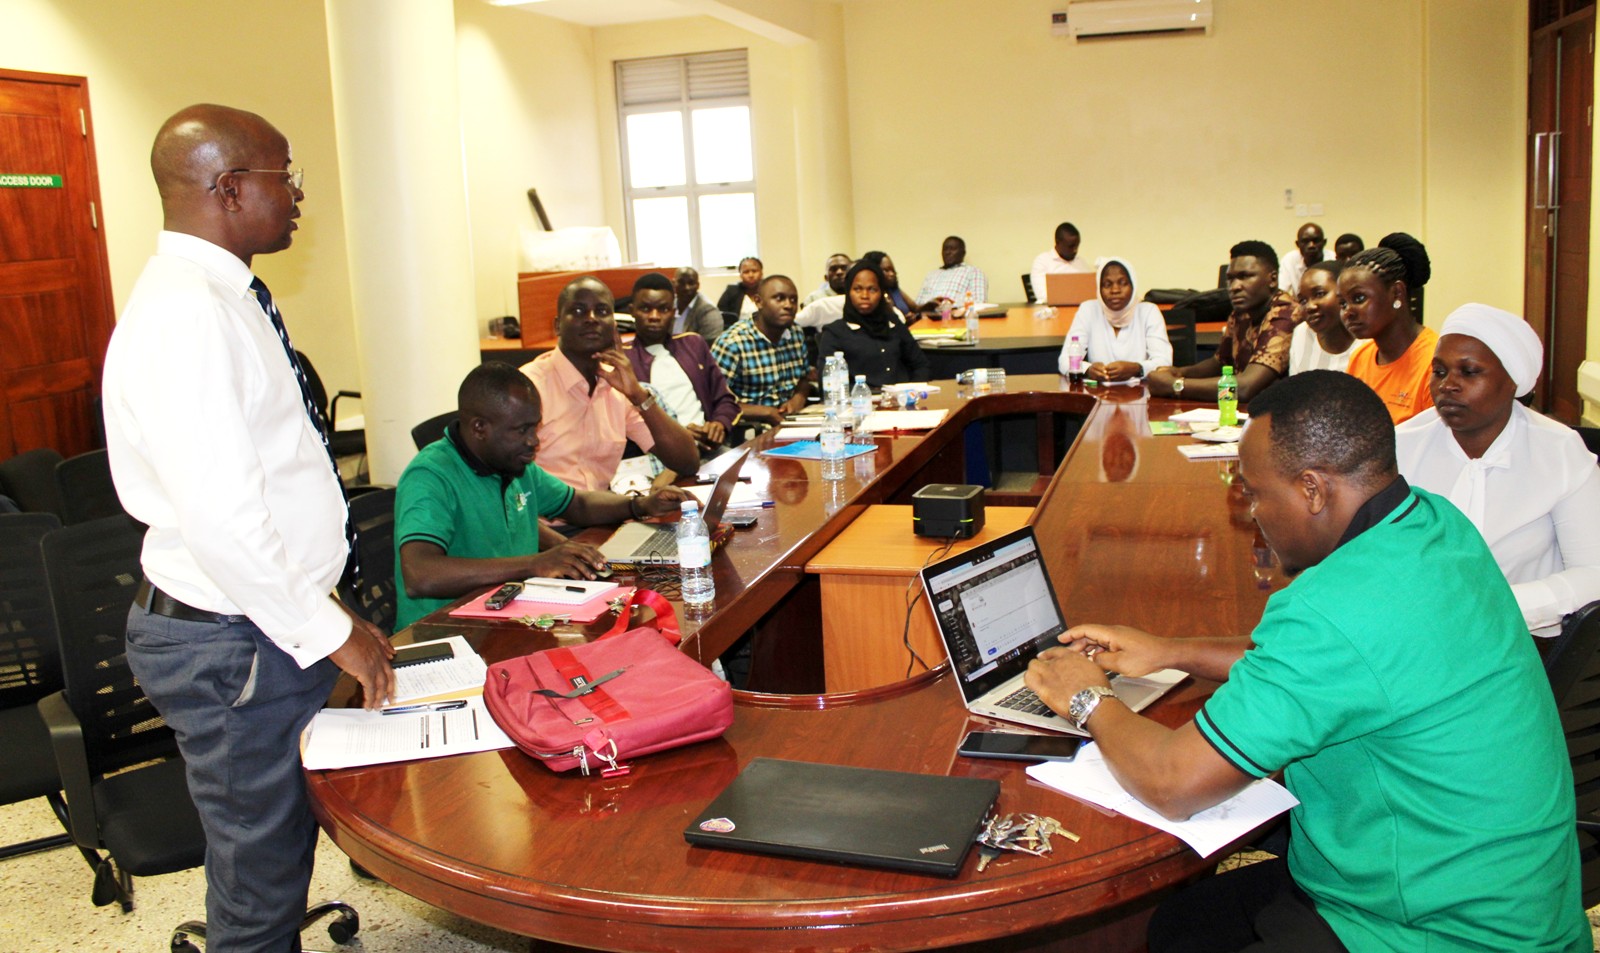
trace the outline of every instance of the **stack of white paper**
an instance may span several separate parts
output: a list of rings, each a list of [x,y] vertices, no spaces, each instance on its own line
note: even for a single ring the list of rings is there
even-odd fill
[[[860,429],[869,433],[879,433],[897,431],[931,430],[939,425],[948,413],[946,409],[932,410],[886,411],[880,410],[869,413],[861,424]]]
[[[313,718],[303,743],[302,760],[307,769],[334,769],[388,763],[507,748],[514,745],[489,715],[481,697],[466,699],[463,707],[444,711],[434,710],[395,714],[359,709],[324,709]]]
[[[481,694],[487,672],[486,663],[460,635],[416,644],[425,645],[442,642],[450,644],[454,654],[452,658],[436,660],[395,669],[396,683],[393,700],[398,704],[424,699],[450,699],[464,697],[470,694]]]

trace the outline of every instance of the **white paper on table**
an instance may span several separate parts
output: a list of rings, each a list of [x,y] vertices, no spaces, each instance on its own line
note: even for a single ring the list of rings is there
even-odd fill
[[[612,492],[628,495],[636,492],[645,493],[650,491],[655,474],[651,472],[651,458],[646,454],[621,460],[609,486]]]
[[[322,709],[312,720],[302,740],[302,762],[307,769],[334,769],[389,763],[508,748],[514,744],[496,724],[479,696],[467,699],[464,708],[447,711],[427,711],[390,715],[362,709]]]
[[[1208,423],[1219,423],[1219,410],[1214,407],[1201,407],[1171,415],[1167,419],[1177,421]],[[1248,413],[1240,412],[1236,415],[1241,423],[1249,418]]]
[[[820,439],[821,427],[809,426],[790,426],[786,425],[774,432],[774,440],[779,441],[804,440],[815,440]]]
[[[726,509],[759,508],[763,506],[765,501],[758,491],[749,483],[738,482],[732,489]],[[703,513],[716,489],[715,484],[688,486],[684,489],[699,501]]]
[[[938,385],[926,382],[908,382],[896,384],[887,384],[883,386],[882,391],[892,394],[899,394],[909,391],[919,394],[928,393],[926,394],[938,393],[941,389]]]
[[[948,414],[946,409],[932,410],[874,411],[868,414],[862,423],[860,429],[869,433],[896,431],[930,430],[938,426]]]
[[[576,606],[586,604],[595,598],[612,592],[620,588],[620,584],[603,580],[580,580],[534,577],[523,580],[524,588],[514,597],[514,601],[534,602]]]
[[[461,635],[415,644],[422,645],[449,643],[454,653],[452,658],[419,663],[394,669],[396,680],[393,702],[399,704],[425,698],[459,697],[474,692],[481,694],[487,672],[486,663]]]
[[[1200,443],[1178,445],[1178,451],[1190,460],[1221,459],[1233,459],[1239,456],[1239,443],[1206,444]]]
[[[1169,820],[1134,797],[1113,777],[1104,760],[1100,746],[1090,743],[1083,746],[1072,762],[1048,762],[1029,766],[1026,770],[1029,776],[1054,789],[1115,811],[1122,815],[1160,829],[1182,839],[1202,857],[1209,857],[1271,819],[1298,805],[1298,800],[1283,786],[1269,779],[1257,779],[1236,795],[1183,821]]]

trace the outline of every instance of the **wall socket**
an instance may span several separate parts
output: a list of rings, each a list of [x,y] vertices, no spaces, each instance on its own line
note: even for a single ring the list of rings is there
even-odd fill
[[[1284,190],[1284,208],[1291,209],[1295,206],[1294,197],[1294,191],[1291,187]]]

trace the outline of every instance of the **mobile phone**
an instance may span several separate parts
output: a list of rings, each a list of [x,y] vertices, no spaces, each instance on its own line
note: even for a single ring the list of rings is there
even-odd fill
[[[1040,735],[1000,732],[975,731],[968,734],[959,747],[958,754],[966,757],[1032,761],[1072,761],[1084,740],[1070,736]]]
[[[390,663],[394,669],[444,659],[454,658],[453,647],[448,642],[398,647]]]
[[[755,514],[738,514],[725,517],[725,521],[730,525],[736,528],[743,529],[752,527],[756,525],[758,518]]]
[[[485,608],[491,610],[498,610],[503,608],[511,602],[524,588],[523,583],[519,582],[508,582],[500,587],[485,600]]]

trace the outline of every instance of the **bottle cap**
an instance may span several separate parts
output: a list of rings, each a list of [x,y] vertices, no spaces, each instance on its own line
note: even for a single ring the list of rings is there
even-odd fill
[[[1222,372],[1224,376],[1228,375],[1232,375],[1234,371],[1233,366],[1229,365],[1224,365]]]
[[[694,514],[698,512],[698,500],[690,499],[682,502],[680,506],[680,512],[684,514]]]

